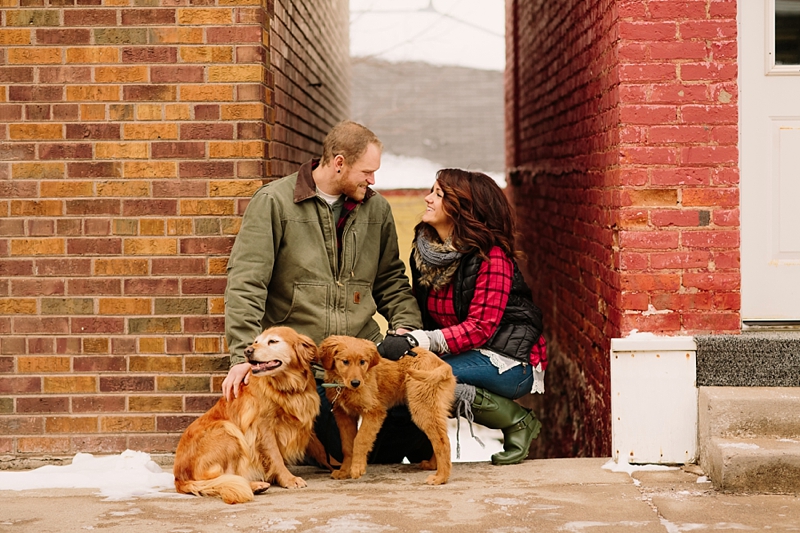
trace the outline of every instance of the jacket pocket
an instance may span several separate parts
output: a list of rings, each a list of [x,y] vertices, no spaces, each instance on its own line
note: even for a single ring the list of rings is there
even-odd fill
[[[274,325],[282,325],[291,327],[301,333],[308,335],[317,342],[329,335],[330,327],[331,304],[330,299],[330,290],[328,284],[300,283],[296,282],[293,286],[291,302],[288,308],[281,318],[274,321]],[[283,307],[278,304],[274,304],[274,308]]]

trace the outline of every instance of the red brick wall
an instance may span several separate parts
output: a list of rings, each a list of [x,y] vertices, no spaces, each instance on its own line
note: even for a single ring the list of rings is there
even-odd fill
[[[670,334],[737,333],[740,329],[738,114],[736,0],[705,0],[701,1],[619,2],[619,16],[621,180],[617,263],[620,273],[623,316],[619,327],[624,335],[634,329]]]
[[[223,336],[223,297],[226,261],[248,197],[267,178],[279,175],[318,144],[326,127],[344,117],[346,72],[325,94],[330,101],[312,100],[278,82],[269,60],[302,72],[311,56],[320,63],[347,64],[347,42],[292,41],[277,49],[269,32],[279,15],[282,24],[305,30],[312,24],[308,12],[260,0],[212,0],[194,6],[185,0],[159,0],[139,8],[127,0],[8,0],[0,12],[0,288],[0,453],[21,457],[135,449],[153,452],[172,452],[185,425],[215,402],[228,361]],[[338,2],[316,2],[310,10],[314,19],[347,26],[347,9]],[[305,137],[284,136],[279,142],[295,155],[282,158],[271,153],[272,136],[287,124]],[[271,166],[270,154],[280,162]]]
[[[277,0],[275,4],[275,15],[271,22],[271,43],[270,58],[275,88],[275,116],[272,139],[269,148],[271,176],[279,177],[295,172],[300,164],[321,154],[321,141],[332,125],[345,118],[350,118],[350,85],[351,71],[349,55],[349,2],[345,0]]]
[[[736,48],[735,1],[567,0],[537,3],[507,0],[507,157],[511,185],[524,237],[521,241],[529,257],[527,276],[544,311],[552,361],[547,380],[548,394],[531,400],[546,424],[533,453],[540,456],[610,455],[609,340],[635,330],[670,334],[739,331],[739,289]]]

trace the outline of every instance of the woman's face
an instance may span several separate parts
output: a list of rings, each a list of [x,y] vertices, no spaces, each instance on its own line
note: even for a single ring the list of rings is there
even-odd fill
[[[426,210],[423,214],[421,220],[428,224],[436,230],[441,240],[445,241],[450,235],[454,226],[453,221],[444,211],[442,203],[444,194],[437,181],[434,185],[431,191],[425,198],[426,206]]]

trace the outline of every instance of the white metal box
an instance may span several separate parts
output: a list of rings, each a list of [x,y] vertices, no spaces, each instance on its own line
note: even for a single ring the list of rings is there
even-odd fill
[[[698,391],[696,385],[696,345],[692,337],[661,337],[650,334],[636,334],[626,338],[611,339],[611,366],[612,455],[615,461],[632,464],[683,464],[696,462],[697,455]]]

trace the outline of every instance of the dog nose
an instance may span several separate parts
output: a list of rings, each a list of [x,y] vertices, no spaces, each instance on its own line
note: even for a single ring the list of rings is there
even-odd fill
[[[361,383],[360,380],[353,380],[350,382],[352,387],[355,388],[359,387],[360,383]]]
[[[250,346],[246,347],[244,351],[244,355],[249,357],[250,356],[253,354],[254,350],[254,349],[251,344]]]

